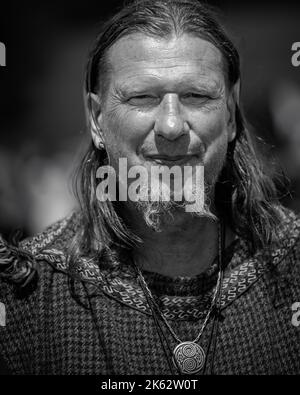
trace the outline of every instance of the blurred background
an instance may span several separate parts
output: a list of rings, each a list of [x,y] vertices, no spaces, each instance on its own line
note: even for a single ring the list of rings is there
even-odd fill
[[[117,8],[121,1],[107,0],[80,2],[49,2],[11,4],[6,11],[1,5],[0,26],[0,41],[5,43],[7,51],[7,66],[0,68],[0,232],[9,237],[13,229],[21,228],[26,236],[40,231],[46,226],[68,214],[76,205],[71,186],[71,180],[75,165],[85,151],[89,137],[86,132],[82,96],[83,73],[87,53],[101,20]],[[278,173],[280,166],[284,168],[291,183],[286,187],[278,185],[282,203],[300,213],[300,67],[294,67],[291,62],[292,54],[291,47],[294,42],[300,42],[300,4],[288,1],[278,3],[242,1],[206,1],[221,10],[221,18],[241,54],[243,79],[242,84],[244,110],[254,134],[268,142],[268,168],[271,173]]]

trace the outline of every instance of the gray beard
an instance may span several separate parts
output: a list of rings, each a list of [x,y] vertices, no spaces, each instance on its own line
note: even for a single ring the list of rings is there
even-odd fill
[[[168,224],[171,224],[177,211],[184,212],[186,207],[191,203],[183,199],[182,201],[168,200],[169,201],[164,200],[161,191],[160,192],[157,201],[142,201],[142,200],[135,202],[136,208],[142,215],[145,222],[148,227],[157,232],[161,232],[164,226]],[[212,213],[210,208],[211,204],[210,196],[212,196],[212,187],[206,184],[205,183],[204,200],[204,204],[201,211],[193,212],[186,212],[186,215],[190,215],[196,218],[205,218],[209,219],[213,221],[218,221],[217,217]]]

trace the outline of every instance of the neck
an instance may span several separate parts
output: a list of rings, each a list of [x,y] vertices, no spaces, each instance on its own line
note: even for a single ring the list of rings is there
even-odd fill
[[[160,232],[155,231],[145,225],[141,217],[137,218],[131,222],[134,231],[144,242],[133,251],[133,257],[138,265],[143,269],[172,277],[182,276],[191,277],[195,276],[205,271],[210,267],[218,253],[219,242],[218,235],[218,222],[212,220],[208,218],[198,218],[186,213],[174,213],[173,219],[164,224]],[[234,235],[232,231],[226,227],[226,235],[225,246],[229,245],[234,239]]]

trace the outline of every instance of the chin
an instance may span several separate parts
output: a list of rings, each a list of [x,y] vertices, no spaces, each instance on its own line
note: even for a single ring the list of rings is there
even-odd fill
[[[156,202],[146,201],[148,202],[142,201],[136,202],[137,208],[142,214],[145,224],[155,232],[161,232],[171,227],[183,226],[189,222],[198,219],[206,219],[216,221],[217,219],[210,209],[209,204],[205,203],[201,211],[195,212],[187,212],[186,208],[189,203],[185,201],[178,202],[178,201],[171,200],[169,201],[160,201]]]

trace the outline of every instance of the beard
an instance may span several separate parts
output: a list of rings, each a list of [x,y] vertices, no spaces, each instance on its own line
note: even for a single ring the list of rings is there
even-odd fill
[[[165,226],[172,223],[176,214],[185,212],[185,215],[190,215],[195,218],[205,218],[214,221],[218,220],[211,210],[215,182],[210,183],[204,180],[201,185],[201,191],[196,185],[194,177],[192,177],[192,182],[184,184],[181,196],[183,197],[179,200],[174,198],[175,196],[174,189],[160,181],[155,183],[156,187],[154,188],[147,185],[143,190],[140,190],[140,199],[135,202],[135,207],[142,215],[144,221],[148,227],[157,232],[161,232]],[[194,211],[187,210],[191,205],[191,201],[185,197],[192,194],[196,199],[198,198],[197,194],[201,194],[203,197],[201,206]]]

